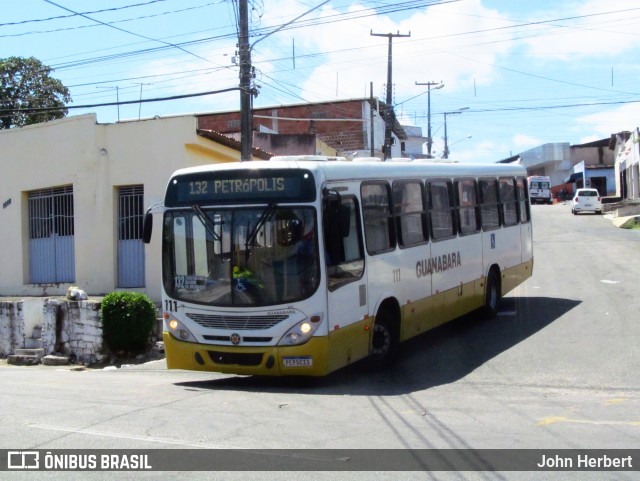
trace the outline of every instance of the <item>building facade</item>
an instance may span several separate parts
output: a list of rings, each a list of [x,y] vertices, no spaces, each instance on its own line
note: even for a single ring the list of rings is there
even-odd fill
[[[98,125],[95,114],[87,114],[25,127],[0,131],[1,201],[0,219],[5,227],[0,255],[0,296],[50,296],[65,295],[69,285],[77,285],[91,295],[101,295],[122,289],[144,292],[156,301],[160,299],[161,273],[160,216],[154,216],[154,237],[150,245],[144,245],[141,240],[143,214],[149,206],[163,201],[166,184],[172,172],[179,168],[213,163],[238,161],[240,157],[239,144],[231,139],[223,143],[213,133],[197,133],[197,117],[191,115]]]
[[[637,128],[630,132],[626,131],[617,133],[612,135],[610,141],[610,147],[614,152],[616,170],[620,180],[619,184],[618,195],[624,200],[636,202],[640,200],[640,130]]]

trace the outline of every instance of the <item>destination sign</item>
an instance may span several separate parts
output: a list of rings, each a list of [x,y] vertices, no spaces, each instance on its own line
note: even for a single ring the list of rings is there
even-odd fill
[[[282,202],[303,202],[312,201],[315,197],[315,187],[312,175],[309,171],[293,170],[253,170],[240,169],[211,172],[207,172],[177,176],[170,181],[165,200],[165,206],[170,207],[199,204],[233,203]]]

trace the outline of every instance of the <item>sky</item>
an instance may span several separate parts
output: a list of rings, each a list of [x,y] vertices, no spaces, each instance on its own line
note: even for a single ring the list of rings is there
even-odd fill
[[[403,125],[420,126],[425,137],[430,116],[435,157],[442,156],[445,116],[451,160],[492,163],[546,143],[567,142],[574,145],[610,137],[612,133],[635,129],[640,122],[640,3],[635,0],[410,0],[249,0],[252,59],[259,93],[253,106],[263,107],[368,97],[372,83],[374,96],[386,100],[388,38],[371,34],[401,34],[392,40],[392,102]],[[72,100],[69,116],[95,112],[100,123],[159,116],[240,110],[239,91],[141,103],[137,101],[223,90],[239,86],[237,59],[237,0],[0,0],[0,58],[33,56],[54,69],[51,74],[69,88]],[[430,91],[431,109],[427,109],[428,87],[419,83],[442,82],[444,86]],[[133,104],[82,108],[117,101]]]

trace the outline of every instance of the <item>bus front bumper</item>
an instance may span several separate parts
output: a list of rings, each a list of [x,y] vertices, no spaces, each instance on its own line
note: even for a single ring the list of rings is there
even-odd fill
[[[327,336],[319,337],[312,337],[307,343],[296,346],[279,346],[257,347],[222,346],[185,342],[175,339],[172,335],[165,331],[163,335],[166,356],[167,368],[246,375],[289,376],[322,376],[328,374],[329,370],[328,355],[328,340]]]

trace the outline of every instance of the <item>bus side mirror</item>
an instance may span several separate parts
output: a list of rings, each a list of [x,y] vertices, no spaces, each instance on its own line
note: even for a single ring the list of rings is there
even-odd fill
[[[149,209],[145,214],[143,221],[142,241],[146,244],[149,244],[151,240],[153,224],[153,216]]]

